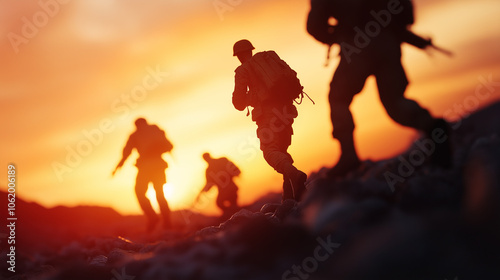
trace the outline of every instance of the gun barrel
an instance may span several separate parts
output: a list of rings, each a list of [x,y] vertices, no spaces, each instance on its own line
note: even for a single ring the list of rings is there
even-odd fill
[[[446,55],[451,57],[452,55],[453,57],[453,53],[450,51],[446,49],[433,45],[431,45],[433,48],[442,53]]]

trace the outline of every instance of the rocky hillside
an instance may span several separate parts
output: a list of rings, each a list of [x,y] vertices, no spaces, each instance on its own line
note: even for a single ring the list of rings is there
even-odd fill
[[[375,162],[367,161],[357,170],[341,179],[329,179],[325,176],[326,168],[310,175],[307,194],[300,204],[287,200],[277,208],[268,203],[258,212],[256,207],[241,210],[226,221],[206,226],[193,227],[182,231],[170,231],[137,240],[110,234],[83,238],[61,245],[60,249],[42,251],[20,260],[25,269],[16,276],[4,274],[12,279],[106,279],[287,279],[291,280],[306,279],[500,279],[500,142],[500,102],[482,110],[454,124],[450,136],[453,143],[454,162],[452,168],[445,169],[431,165],[427,159],[432,153],[432,145],[424,139],[419,139],[404,153],[394,158]],[[115,219],[113,212],[101,219]],[[29,237],[36,240],[37,232],[30,232]]]

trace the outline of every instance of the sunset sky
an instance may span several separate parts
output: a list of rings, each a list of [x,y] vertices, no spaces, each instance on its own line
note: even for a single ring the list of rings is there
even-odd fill
[[[242,174],[236,181],[240,187],[239,203],[249,203],[270,191],[280,192],[282,177],[264,162],[255,133],[256,126],[245,113],[234,109],[231,102],[235,69],[240,63],[232,55],[232,45],[239,39],[248,38],[259,51],[274,49],[297,73],[306,91],[317,104],[304,100],[294,125],[295,134],[289,150],[299,168],[309,173],[334,164],[339,156],[339,145],[332,139],[327,96],[329,82],[339,59],[334,47],[329,67],[324,67],[327,49],[306,33],[305,23],[309,7],[309,0],[146,0],[63,0],[18,1],[0,0],[0,125],[0,161],[7,175],[7,164],[14,163],[18,171],[18,196],[51,207],[57,205],[96,205],[112,207],[123,214],[139,214],[140,210],[134,194],[136,152],[115,177],[111,175],[128,137],[134,130],[133,120],[141,116],[164,129],[174,145],[173,154],[163,156],[171,164],[167,170],[167,199],[174,210],[189,208],[204,183],[205,163],[200,155],[207,151],[216,157],[226,156],[240,167]],[[437,116],[445,114],[447,119],[455,120],[480,107],[500,99],[500,0],[415,0],[416,20],[413,30],[420,35],[432,37],[435,44],[451,50],[455,55],[451,58],[438,53],[429,54],[406,44],[403,48],[403,62],[411,83],[406,93]],[[370,78],[361,94],[356,97],[351,107],[357,127],[355,135],[361,159],[380,159],[392,156],[406,148],[417,135],[415,131],[400,126],[389,119],[378,98],[373,78]],[[214,203],[194,209],[209,214],[219,213]],[[6,179],[0,185],[5,190]]]

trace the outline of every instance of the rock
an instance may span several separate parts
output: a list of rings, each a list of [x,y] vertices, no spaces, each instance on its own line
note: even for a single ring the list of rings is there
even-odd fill
[[[270,213],[274,213],[279,206],[280,208],[281,204],[279,203],[268,203],[264,205],[263,205],[261,209],[260,208],[260,212],[265,214]]]
[[[106,265],[109,258],[103,255],[99,255],[91,259],[91,261],[89,263],[90,266],[100,266],[102,267]]]
[[[125,262],[133,259],[134,253],[133,251],[128,251],[118,248],[114,248],[108,255],[108,263],[112,264],[121,262]]]
[[[297,207],[297,203],[296,201],[291,199],[286,199],[275,211],[274,216],[277,218],[281,221],[283,221],[287,216],[291,214],[293,210]]]
[[[473,145],[467,157],[464,169],[464,187],[465,185],[464,213],[467,220],[472,223],[487,225],[493,223],[495,226],[500,224],[500,153],[500,139],[497,137],[479,138]]]
[[[218,233],[222,230],[220,227],[216,226],[210,226],[212,227],[207,227],[197,231],[195,235],[202,238],[212,237],[214,235]]]

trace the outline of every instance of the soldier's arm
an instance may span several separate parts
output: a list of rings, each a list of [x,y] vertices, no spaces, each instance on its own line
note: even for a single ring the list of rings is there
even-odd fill
[[[202,192],[206,192],[210,190],[214,185],[214,183],[212,182],[207,182],[203,189],[202,188]]]
[[[328,45],[333,45],[336,41],[334,34],[334,27],[328,23],[330,17],[329,10],[328,1],[322,0],[311,0],[311,9],[308,15],[306,27],[309,34],[313,36],[317,40]]]
[[[200,199],[203,193],[208,191],[212,188],[214,184],[213,183],[209,183],[209,181],[207,181],[206,185],[202,188],[196,197],[195,201],[198,202]]]
[[[122,152],[122,157],[120,161],[117,165],[115,169],[112,174],[114,175],[118,169],[120,169],[123,165],[124,163],[131,153],[134,147],[134,144],[133,135],[131,135],[128,140]]]
[[[242,69],[237,68],[235,72],[235,87],[232,96],[232,102],[234,106],[237,110],[242,111],[248,106],[250,105],[249,95],[247,93],[248,84],[248,80],[245,74],[242,70]]]
[[[202,189],[200,193],[209,191],[215,184],[211,178],[208,170],[206,173],[206,183],[203,189]]]

